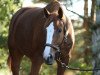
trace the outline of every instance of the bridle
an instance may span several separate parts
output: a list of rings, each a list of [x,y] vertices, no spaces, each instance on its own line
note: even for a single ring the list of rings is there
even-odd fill
[[[55,51],[56,56],[56,60],[60,59],[61,53],[61,44],[62,46],[63,42],[67,42],[67,38],[66,31],[67,30],[66,26],[62,20],[60,21],[62,21],[64,25],[64,27],[63,31],[64,29],[63,33],[64,31],[64,36],[61,43],[59,45],[55,45],[47,43],[45,44],[45,48],[47,46],[53,48],[56,52]]]

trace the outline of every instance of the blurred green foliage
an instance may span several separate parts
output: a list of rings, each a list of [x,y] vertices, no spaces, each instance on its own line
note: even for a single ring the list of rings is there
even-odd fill
[[[4,69],[8,66],[6,64],[8,53],[7,43],[8,29],[10,20],[15,11],[18,10],[18,9],[21,5],[21,3],[15,3],[15,1],[13,0],[0,0],[0,69]]]
[[[7,63],[6,65],[7,61],[8,52],[7,43],[8,29],[10,20],[12,16],[14,13],[15,12],[21,7],[21,3],[20,0],[0,0],[0,74],[3,70],[5,73],[5,70],[8,70]],[[89,35],[91,34],[84,34],[87,33],[82,26],[82,22],[78,25],[76,22],[76,26],[74,23],[75,28],[74,26],[75,30],[76,42],[74,50],[72,54],[73,54],[72,58],[70,62],[69,66],[77,68],[78,67],[86,69],[88,68],[86,67],[91,68],[92,68],[91,63],[91,58],[90,54],[87,56],[85,55],[84,50],[87,46],[87,45],[84,40],[87,38],[91,39],[89,38],[92,36],[86,37],[84,36]],[[40,75],[56,75],[57,64],[55,63],[51,66],[50,66],[43,64],[40,71]],[[26,57],[24,57],[22,62],[21,64],[20,71],[20,75],[28,75],[30,72],[31,63],[29,59]],[[92,72],[88,72],[72,71],[66,70],[66,73],[71,72],[69,73],[73,73],[73,75],[92,75]],[[84,62],[85,58],[87,58],[87,60],[89,60],[90,60],[90,61],[87,61],[90,63],[88,64],[86,64],[85,60]],[[46,0],[46,2],[50,1],[51,0]],[[90,45],[89,43],[88,45]]]

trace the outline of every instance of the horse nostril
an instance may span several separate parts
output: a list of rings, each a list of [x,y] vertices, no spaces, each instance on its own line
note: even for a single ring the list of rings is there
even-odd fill
[[[53,59],[53,57],[51,53],[49,57],[51,59]]]
[[[47,60],[48,62],[52,62],[53,58],[52,54],[50,54]]]
[[[53,56],[54,55],[50,54],[47,59],[46,63],[49,65],[52,65],[54,61]]]

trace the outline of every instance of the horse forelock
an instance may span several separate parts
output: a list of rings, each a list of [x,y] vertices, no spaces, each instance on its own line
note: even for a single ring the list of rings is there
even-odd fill
[[[56,14],[56,16],[59,15],[58,12],[60,7],[62,11],[63,13],[62,20],[65,24],[67,22],[66,18],[67,19],[66,17],[68,16],[66,16],[61,4],[56,0],[54,0],[50,2],[45,8],[51,13]]]
[[[50,11],[51,12],[58,11],[60,6],[60,3],[56,0],[52,1],[46,6],[46,9]]]

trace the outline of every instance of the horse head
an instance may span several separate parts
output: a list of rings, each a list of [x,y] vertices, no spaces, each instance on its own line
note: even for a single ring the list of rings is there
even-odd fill
[[[60,52],[60,45],[61,45],[63,41],[68,27],[64,24],[63,18],[64,14],[63,16],[63,11],[61,7],[59,7],[58,11],[51,12],[51,13],[45,8],[44,7],[44,12],[46,19],[46,21],[44,27],[46,29],[47,33],[46,43],[45,48],[43,55],[44,59],[46,63],[51,65],[51,63],[52,65],[54,61],[56,56],[56,53]]]

